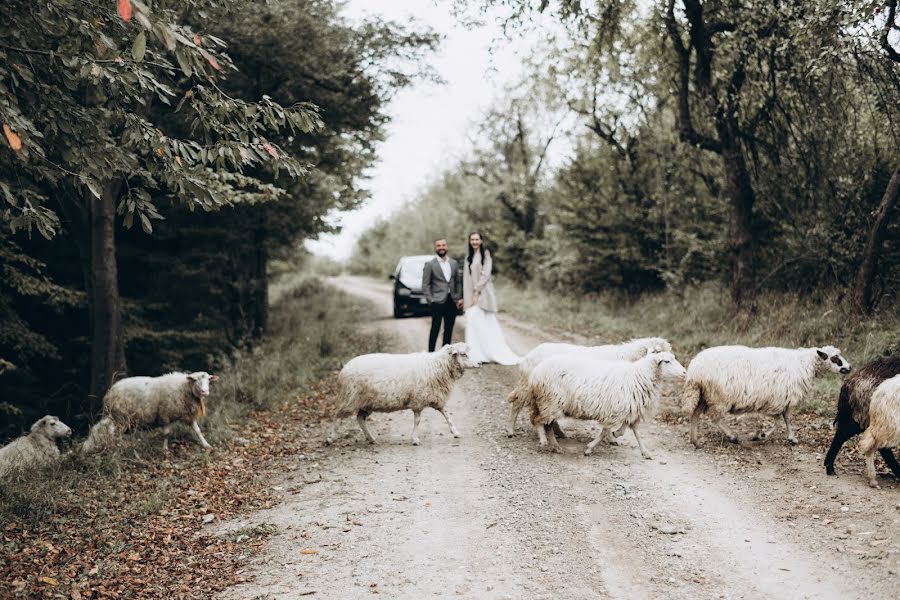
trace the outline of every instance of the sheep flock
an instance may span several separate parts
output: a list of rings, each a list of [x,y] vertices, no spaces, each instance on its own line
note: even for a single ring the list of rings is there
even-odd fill
[[[506,428],[509,436],[515,435],[516,416],[525,409],[541,448],[562,452],[556,437],[567,437],[558,424],[561,419],[595,421],[600,428],[582,451],[590,456],[601,442],[617,445],[617,438],[630,428],[645,459],[653,458],[640,435],[641,426],[653,417],[663,395],[681,397],[681,412],[690,419],[689,441],[700,449],[699,422],[705,414],[720,431],[725,441],[740,444],[769,441],[782,421],[788,444],[800,443],[791,426],[791,413],[809,393],[816,376],[847,376],[838,395],[834,439],[825,459],[826,474],[835,475],[835,460],[845,441],[860,433],[867,482],[877,488],[873,454],[878,451],[894,474],[900,477],[900,467],[891,450],[900,444],[900,358],[878,358],[851,374],[851,365],[838,348],[828,345],[804,348],[753,348],[735,345],[705,348],[682,367],[669,341],[657,336],[598,346],[551,343],[538,344],[518,365],[518,380],[507,397],[511,409]],[[421,444],[418,432],[422,410],[429,408],[442,414],[453,437],[461,437],[446,408],[455,382],[472,366],[466,344],[458,342],[433,352],[361,355],[347,362],[338,374],[338,392],[331,409],[332,425],[325,441],[327,445],[337,441],[339,419],[354,416],[367,441],[376,443],[366,424],[371,414],[410,410],[413,414],[412,445]],[[124,378],[111,386],[103,399],[103,413],[77,451],[85,453],[100,452],[118,442],[123,434],[141,428],[162,428],[165,450],[170,428],[178,421],[190,426],[203,449],[212,449],[199,427],[216,376],[200,371]],[[61,457],[56,439],[71,436],[71,429],[50,414],[35,422],[29,433],[0,448],[0,477],[56,462]],[[728,416],[752,413],[772,418],[771,426],[748,439],[739,439],[726,422]]]

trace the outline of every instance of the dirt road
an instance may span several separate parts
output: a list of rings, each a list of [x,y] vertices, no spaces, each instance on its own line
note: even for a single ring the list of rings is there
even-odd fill
[[[662,418],[646,427],[646,440],[655,460],[643,460],[629,432],[619,446],[602,446],[589,458],[580,453],[594,430],[590,422],[563,422],[573,439],[561,440],[565,454],[542,453],[522,420],[516,438],[505,437],[506,395],[516,377],[515,368],[490,365],[468,371],[455,389],[448,407],[463,437],[452,439],[441,416],[431,410],[423,414],[419,448],[409,444],[412,414],[376,415],[371,428],[379,444],[366,445],[354,421],[347,419],[339,443],[293,460],[283,477],[272,483],[285,497],[279,506],[218,527],[223,534],[262,524],[277,526],[264,554],[253,558],[247,574],[253,581],[230,589],[225,598],[389,598],[418,599],[439,597],[494,598],[895,598],[900,588],[900,487],[891,479],[883,479],[881,491],[867,489],[854,459],[841,456],[839,477],[825,477],[820,448],[786,446],[782,439],[754,447],[722,446],[719,436],[706,426],[704,448],[695,451],[687,440],[686,426]],[[424,350],[428,327],[425,319],[392,320],[389,286],[368,280],[342,280],[342,287],[373,301],[373,326],[390,335],[394,352]],[[551,335],[504,318],[505,331],[513,349],[522,354]],[[321,429],[303,435],[324,436]]]

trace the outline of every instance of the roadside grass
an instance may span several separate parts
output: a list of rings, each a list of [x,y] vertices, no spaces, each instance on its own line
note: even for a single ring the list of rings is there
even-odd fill
[[[309,442],[305,428],[321,418],[334,393],[336,371],[349,357],[382,348],[382,339],[359,331],[358,323],[366,321],[367,304],[301,273],[280,278],[281,294],[271,309],[269,335],[254,351],[230,359],[213,388],[202,430],[214,448],[210,453],[202,450],[188,427],[174,428],[167,453],[163,451],[161,431],[151,430],[127,434],[116,449],[92,455],[69,452],[54,466],[9,476],[0,482],[0,597],[121,597],[168,597],[207,598],[239,580],[238,565],[272,532],[265,528],[217,539],[202,534],[203,525],[251,509],[271,506],[275,500],[266,486],[267,477],[284,464],[286,458],[302,453]],[[70,445],[77,450],[81,439]]]
[[[690,358],[704,348],[720,345],[776,346],[791,347],[834,345],[841,349],[853,366],[860,366],[881,355],[900,352],[900,314],[896,307],[885,307],[871,318],[861,319],[851,313],[837,295],[806,297],[793,293],[766,293],[759,298],[757,316],[748,322],[735,317],[727,290],[719,286],[710,285],[688,288],[683,291],[644,295],[634,301],[611,293],[580,297],[545,292],[534,287],[521,288],[502,284],[498,290],[502,310],[519,319],[582,336],[585,343],[596,344],[618,342],[632,337],[661,336],[670,340],[676,355],[687,366]],[[812,392],[799,408],[801,412],[811,412],[821,416],[832,416],[840,384],[838,376],[816,378]]]

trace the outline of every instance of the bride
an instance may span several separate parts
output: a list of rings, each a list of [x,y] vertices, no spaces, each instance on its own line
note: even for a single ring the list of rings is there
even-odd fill
[[[492,261],[490,252],[485,248],[480,232],[474,232],[469,235],[467,260],[464,267],[463,290],[466,321],[465,340],[469,347],[469,358],[476,363],[494,362],[504,365],[515,365],[522,359],[510,349],[505,340],[496,316],[497,302],[491,278],[492,272]]]

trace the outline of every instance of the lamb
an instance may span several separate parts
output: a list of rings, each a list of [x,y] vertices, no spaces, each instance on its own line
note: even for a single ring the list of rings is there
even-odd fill
[[[900,357],[883,357],[875,360],[855,371],[845,381],[841,388],[836,410],[834,437],[824,462],[827,475],[835,475],[834,464],[836,457],[842,446],[847,440],[863,431],[869,424],[869,407],[873,392],[883,381],[900,374]],[[880,448],[879,452],[887,465],[896,476],[900,479],[900,465],[889,448]]]
[[[876,478],[876,473],[874,463],[874,453],[876,449],[880,450],[900,446],[900,374],[882,382],[872,394],[868,415],[868,425],[863,434],[860,444],[860,450],[865,457],[865,470],[869,485],[874,488],[879,488]]]
[[[539,364],[529,376],[528,393],[532,411],[532,423],[538,431],[541,448],[549,444],[552,451],[561,452],[552,428],[553,422],[564,416],[597,421],[601,424],[601,433],[586,446],[584,454],[589,455],[599,442],[607,438],[609,431],[629,427],[634,434],[643,457],[647,459],[653,458],[643,444],[639,434],[639,425],[647,418],[658,403],[661,383],[666,379],[684,377],[685,369],[670,352],[648,353],[636,362],[618,361],[598,361],[583,355],[562,355],[549,358]]]
[[[413,445],[418,445],[420,441],[417,433],[422,410],[428,406],[440,412],[447,422],[453,437],[459,437],[458,431],[445,411],[445,407],[453,382],[461,377],[466,367],[475,366],[467,357],[468,347],[464,342],[446,346],[433,353],[425,352],[406,354],[371,354],[359,356],[349,361],[342,369],[339,375],[339,398],[333,417],[332,427],[325,444],[331,444],[336,437],[338,419],[355,414],[359,425],[370,444],[376,442],[366,426],[366,418],[373,412],[391,412],[408,409],[414,412],[414,426],[411,439]]]
[[[596,360],[622,360],[632,362],[645,356],[649,352],[671,352],[672,348],[669,342],[663,338],[652,337],[633,339],[623,343],[597,346],[583,346],[561,343],[544,343],[537,346],[526,355],[518,365],[522,376],[516,387],[507,397],[510,404],[510,412],[508,430],[508,437],[514,436],[517,416],[526,403],[528,377],[537,365],[547,358],[563,354],[576,354],[589,356]],[[557,436],[566,437],[557,424],[553,424]]]
[[[0,476],[5,476],[11,472],[37,466],[50,464],[59,458],[60,453],[56,445],[56,438],[71,437],[72,430],[55,416],[46,415],[34,423],[30,429],[30,433],[14,440],[0,449]]]
[[[179,421],[189,423],[203,448],[212,449],[197,424],[197,419],[206,415],[205,401],[210,392],[210,384],[219,378],[206,372],[196,372],[190,373],[174,372],[156,377],[129,377],[116,382],[105,395],[103,402],[104,417],[92,427],[88,438],[81,449],[86,452],[91,452],[108,443],[117,432],[138,427],[163,426],[164,436],[163,449],[168,450],[168,437],[172,424]]]
[[[729,442],[738,443],[738,438],[725,423],[727,414],[762,413],[777,420],[768,431],[758,433],[752,440],[763,440],[772,436],[779,416],[785,422],[787,438],[791,444],[799,443],[791,428],[790,415],[794,407],[808,392],[816,375],[829,371],[844,374],[850,373],[850,364],[834,346],[792,349],[772,347],[750,348],[743,346],[720,346],[706,349],[696,355],[689,365],[684,386],[684,412],[691,412],[690,441],[699,449],[698,428],[700,415],[706,412],[722,431]]]

